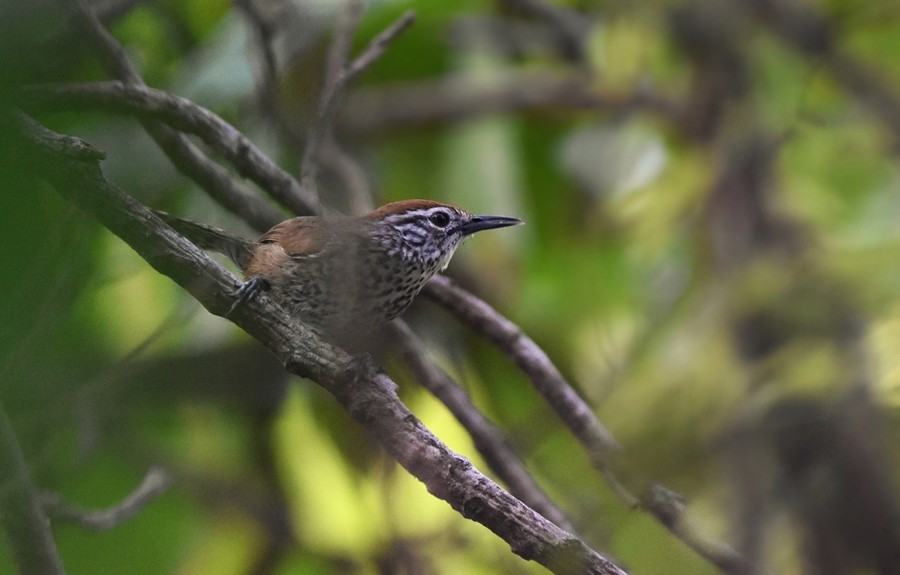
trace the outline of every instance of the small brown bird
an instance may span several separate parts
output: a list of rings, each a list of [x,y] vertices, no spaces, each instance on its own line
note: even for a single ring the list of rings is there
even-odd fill
[[[391,320],[406,310],[431,276],[445,269],[455,251],[463,241],[476,232],[521,224],[521,220],[513,217],[472,215],[454,206],[427,200],[406,200],[385,205],[362,217],[296,217],[277,224],[254,243],[211,227],[164,215],[167,222],[200,247],[227,254],[244,272],[246,281],[240,291],[241,297],[235,305],[265,289],[288,312],[321,332],[341,335],[373,327]]]

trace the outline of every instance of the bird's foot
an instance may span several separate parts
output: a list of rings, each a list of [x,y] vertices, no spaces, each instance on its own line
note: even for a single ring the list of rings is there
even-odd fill
[[[258,276],[254,276],[242,284],[235,294],[237,298],[233,303],[226,314],[226,318],[230,317],[237,308],[242,305],[261,292],[270,288],[269,283],[264,279]]]

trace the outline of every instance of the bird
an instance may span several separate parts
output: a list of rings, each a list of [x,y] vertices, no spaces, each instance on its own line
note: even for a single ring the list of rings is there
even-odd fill
[[[475,215],[455,206],[430,200],[412,199],[386,204],[361,217],[339,216],[302,216],[288,219],[274,226],[254,242],[213,227],[157,212],[174,228],[200,248],[225,254],[243,271],[245,280],[229,313],[263,290],[293,316],[323,335],[340,336],[385,324],[403,313],[432,276],[445,270],[456,250],[463,242],[477,232],[522,224],[522,219],[507,216]]]

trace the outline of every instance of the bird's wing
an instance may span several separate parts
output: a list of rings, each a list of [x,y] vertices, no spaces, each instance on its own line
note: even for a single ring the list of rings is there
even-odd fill
[[[259,238],[253,249],[253,255],[245,271],[245,278],[259,277],[271,283],[278,283],[284,280],[284,267],[292,259],[302,259],[316,256],[321,253],[327,243],[327,238],[317,217],[296,217],[277,224]]]
[[[327,241],[327,235],[320,219],[313,217],[296,217],[282,222],[273,227],[259,239],[259,244],[277,244],[289,257],[298,258],[313,256],[321,252]]]

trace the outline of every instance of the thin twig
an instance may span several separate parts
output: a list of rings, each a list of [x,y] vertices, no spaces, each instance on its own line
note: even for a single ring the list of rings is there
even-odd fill
[[[531,382],[570,430],[586,448],[598,467],[605,468],[610,455],[619,450],[618,444],[590,407],[569,384],[543,350],[516,325],[504,317],[482,300],[456,286],[446,276],[435,276],[426,286],[424,293],[450,311],[477,333],[492,342],[514,362],[529,378]]]
[[[318,177],[320,148],[331,133],[332,121],[331,115],[343,93],[343,86],[338,83],[347,64],[353,37],[365,6],[364,0],[344,0],[333,38],[330,46],[316,115],[312,118],[307,133],[306,144],[301,163],[301,179],[304,186],[318,195]]]
[[[274,162],[251,141],[232,125],[211,111],[185,98],[143,85],[129,84],[116,81],[80,84],[59,84],[31,86],[23,90],[22,104],[29,110],[90,109],[129,114],[141,118],[161,121],[178,130],[194,134],[229,162],[241,176],[251,180],[274,199],[283,205],[285,197],[300,197],[304,203],[304,214],[316,213],[318,206],[314,199],[302,188],[297,180]],[[268,203],[251,196],[252,205],[244,207],[258,216],[245,218],[256,229],[266,230],[283,219],[283,215]]]
[[[322,110],[335,87],[334,84],[350,60],[350,55],[353,37],[358,26],[366,5],[365,0],[344,0],[342,9],[339,16],[333,39],[329,48],[323,85],[325,89],[319,103],[319,110]]]
[[[416,18],[415,12],[410,10],[406,12],[392,24],[373,39],[362,53],[352,61],[348,68],[343,73],[344,77],[340,81],[341,85],[338,89],[342,91],[348,84],[352,82],[386,52],[387,48],[396,40],[398,36],[413,24]]]
[[[297,128],[294,122],[288,120],[283,113],[279,100],[279,71],[277,57],[274,47],[275,26],[264,17],[254,0],[236,0],[236,6],[243,12],[256,40],[255,44],[262,63],[258,75],[257,83],[263,112],[268,115],[270,120],[284,140],[297,150],[302,149],[305,136]],[[314,196],[304,190],[301,195],[308,200]]]
[[[525,112],[554,114],[590,111],[620,113],[632,110],[648,112],[678,125],[683,115],[679,104],[644,89],[620,93],[602,92],[579,76],[538,71],[497,74],[490,83],[469,82],[452,75],[437,79],[385,87],[368,87],[354,92],[336,119],[342,129],[356,133],[367,133],[381,130],[449,123],[493,113]]]
[[[466,518],[482,523],[508,543],[515,554],[536,561],[557,573],[624,574],[619,567],[503,490],[435,436],[400,402],[394,382],[368,359],[355,358],[324,342],[263,295],[237,310],[231,319],[275,354],[290,372],[312,379],[332,394],[355,420],[361,423],[403,467],[424,483],[432,494],[443,499]],[[87,146],[76,139],[56,134],[24,116],[19,125],[24,149],[31,152],[42,173],[63,196],[94,215],[157,270],[173,279],[215,315],[225,316],[232,302],[237,279],[145,208],[104,178],[96,158],[86,154]]]
[[[0,528],[11,551],[14,563],[22,574],[62,575],[64,571],[48,520],[40,503],[39,495],[31,481],[29,469],[14,430],[5,409],[0,404]]]
[[[242,215],[248,210],[248,217],[252,217],[255,204],[251,199],[253,195],[236,183],[228,172],[211,160],[184,136],[165,126],[153,121],[146,121],[143,126],[181,172],[196,182],[216,200],[232,212]],[[108,72],[126,83],[143,84],[140,74],[127,57],[124,49],[103,26],[88,6],[81,0],[67,0],[77,20]],[[309,212],[310,203],[292,193],[278,199],[293,213],[301,214]]]
[[[330,81],[326,82],[320,100],[317,114],[310,127],[309,134],[301,165],[301,182],[305,189],[316,189],[317,164],[321,146],[332,125],[334,116],[347,88],[357,77],[382,56],[390,44],[415,21],[415,12],[408,11],[371,41],[364,51],[348,65],[341,68]],[[337,34],[336,42],[346,42],[345,36],[352,33],[351,26],[356,27],[351,15],[345,22],[345,29]],[[355,0],[351,0],[350,7],[356,4]],[[343,53],[339,47],[334,53]]]
[[[686,502],[682,496],[660,485],[652,485],[642,497],[641,506],[680,540],[722,572],[731,575],[768,575],[767,572],[749,561],[731,547],[721,542],[700,535],[690,524],[686,515]]]
[[[89,510],[67,503],[58,494],[47,492],[41,494],[42,505],[52,517],[76,522],[87,528],[98,531],[108,530],[116,527],[134,516],[141,511],[155,498],[167,490],[172,483],[172,476],[165,470],[158,467],[152,467],[147,472],[139,485],[120,502],[114,506],[101,510]]]
[[[278,68],[275,54],[272,43],[273,39],[273,28],[262,16],[252,0],[236,0],[235,4],[244,14],[246,18],[250,23],[257,40],[256,44],[259,52],[262,64],[258,82],[260,90],[267,105],[275,109]]]
[[[469,396],[446,372],[429,359],[418,338],[404,321],[392,322],[391,327],[399,344],[398,351],[418,382],[442,402],[471,436],[476,447],[489,466],[507,486],[512,494],[562,528],[573,533],[574,528],[569,520],[553,503],[531,476],[522,461],[511,448],[501,432],[473,405]]]
[[[372,209],[371,195],[365,175],[355,162],[345,152],[335,139],[332,113],[328,118],[315,118],[311,124],[304,153],[301,173],[307,186],[317,189],[317,178],[320,164],[330,169],[332,173],[340,179],[341,188],[347,197],[351,213],[360,214],[366,213]],[[354,34],[357,28],[366,3],[361,0],[346,0],[328,54],[326,71],[323,83],[324,88],[320,97],[319,106],[320,113],[331,102],[337,102],[341,95],[333,92],[339,78],[348,62]]]
[[[751,564],[729,545],[707,538],[691,528],[685,517],[683,504],[676,506],[669,504],[677,495],[661,487],[652,489],[642,497],[637,497],[620,481],[610,465],[609,457],[619,450],[618,443],[586,403],[575,391],[542,349],[519,328],[482,300],[456,286],[445,276],[434,276],[423,291],[436,302],[450,311],[475,332],[490,341],[518,366],[588,453],[594,467],[602,476],[615,495],[627,506],[645,511],[656,519],[686,545],[708,561],[729,575],[761,575],[766,572]],[[663,491],[672,495],[669,499],[658,497]]]
[[[105,28],[91,8],[82,0],[67,0],[67,3],[71,6],[81,28],[88,33],[88,39],[92,44],[105,69],[111,74],[127,82],[139,84],[144,84],[137,69],[130,61],[124,48]]]

